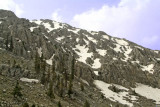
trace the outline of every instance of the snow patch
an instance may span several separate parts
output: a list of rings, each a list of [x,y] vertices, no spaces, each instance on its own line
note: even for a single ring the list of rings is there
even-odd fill
[[[3,21],[0,21],[0,25],[2,22]]]
[[[160,52],[156,50],[157,51],[153,51],[158,54]]]
[[[37,28],[38,28],[38,26],[36,27],[30,27],[30,31],[33,32],[34,29]]]
[[[98,75],[98,71],[94,71],[95,75],[99,76]]]
[[[107,35],[102,35],[103,38],[109,40],[109,36]]]
[[[155,100],[156,102],[156,104],[160,104],[160,89],[151,87],[151,86],[146,85],[138,83],[137,82],[137,87],[135,88],[135,92],[141,95],[142,96],[146,97],[146,98]]]
[[[68,31],[70,31],[76,34],[79,34],[77,33],[81,30],[79,29],[75,28],[77,29],[71,30],[73,29],[68,29]]]
[[[133,46],[142,50],[144,50],[142,47],[138,46]]]
[[[130,62],[135,63],[139,64],[141,62],[137,60],[136,61],[132,61]]]
[[[98,32],[92,31],[87,31],[91,34],[94,35],[98,34]]]
[[[127,44],[128,46],[128,42],[124,41],[126,40],[119,39],[115,39],[118,44],[126,46]]]
[[[122,45],[116,44],[115,43],[116,46],[117,47],[112,49],[117,52],[122,52],[121,48],[120,50],[121,46]]]
[[[152,64],[145,66],[141,65],[143,71],[148,71],[148,72],[153,74],[154,71],[153,66],[154,68],[154,64]]]
[[[50,59],[46,60],[46,63],[50,65],[52,65],[52,61],[54,57],[55,54],[53,54]]]
[[[23,82],[35,83],[39,83],[39,80],[35,79],[23,78],[21,78],[19,79]]]
[[[60,37],[55,38],[60,41],[66,37],[62,36]]]
[[[133,104],[131,104],[137,100],[137,97],[133,95],[129,95],[128,90],[128,89],[122,86],[114,84],[117,88],[125,90],[123,91],[118,93],[114,92],[107,88],[112,85],[99,80],[94,80],[94,84],[98,87],[96,88],[99,88],[106,98],[110,99],[112,101],[117,102],[118,101],[120,103],[128,105],[129,107],[133,107]],[[131,100],[131,102],[130,102],[124,99],[126,99],[127,98]]]
[[[101,56],[105,56],[107,52],[107,50],[98,49],[96,50]]]
[[[74,50],[77,49],[81,52],[75,51],[79,56],[81,58],[78,58],[78,61],[82,62],[86,64],[87,64],[86,61],[87,57],[90,57],[94,54],[92,53],[88,53],[88,51],[89,49],[84,46],[80,46],[79,44],[75,46],[77,48],[74,48]]]
[[[92,68],[93,68],[97,69],[101,67],[100,59],[98,58],[97,57],[94,61],[93,65],[92,63]]]
[[[49,38],[45,35],[43,36],[47,39]]]
[[[97,40],[92,37],[89,37],[87,34],[86,36],[88,39],[96,44],[97,44]]]
[[[132,51],[132,49],[128,46],[126,46],[127,49],[124,54],[125,56],[125,60],[127,63],[127,60],[131,58],[129,55]]]
[[[113,57],[113,60],[119,60],[117,58]]]

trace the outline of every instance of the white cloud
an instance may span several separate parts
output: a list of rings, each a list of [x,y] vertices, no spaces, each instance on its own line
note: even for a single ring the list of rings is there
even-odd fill
[[[158,38],[152,35],[160,35],[158,28],[160,28],[160,21],[159,23],[160,15],[159,11],[160,9],[160,0],[153,0],[155,1],[149,0],[121,0],[117,6],[114,6],[104,5],[99,9],[98,10],[92,9],[87,11],[80,14],[75,15],[71,21],[70,24],[75,26],[77,27],[84,28],[90,30],[95,30],[97,31],[102,30],[109,34],[113,36],[122,37],[130,40],[147,47],[150,47],[150,44],[156,43]],[[153,38],[152,42],[147,42],[147,37],[153,37]]]
[[[59,22],[62,22],[62,18],[59,14],[60,9],[58,9],[52,13],[52,19]]]
[[[17,16],[21,16],[21,15],[23,12],[22,8],[21,10],[21,5],[20,5],[16,3],[12,0],[0,0],[0,9],[2,9],[14,11]]]

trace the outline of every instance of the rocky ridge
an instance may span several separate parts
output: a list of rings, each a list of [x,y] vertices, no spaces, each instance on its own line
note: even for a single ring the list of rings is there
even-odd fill
[[[126,89],[126,91],[131,88],[136,88],[137,83],[145,84],[154,88],[160,88],[160,74],[159,76],[160,68],[160,51],[145,48],[127,40],[111,36],[102,31],[97,32],[93,31],[89,31],[82,29],[73,27],[67,24],[54,21],[46,19],[36,20],[31,21],[24,18],[18,18],[13,12],[4,10],[0,10],[0,51],[4,52],[7,50],[10,55],[21,57],[28,61],[32,61],[37,51],[41,57],[42,53],[45,58],[48,65],[52,65],[52,60],[56,59],[55,55],[62,60],[62,55],[66,55],[66,61],[70,61],[69,56],[75,55],[76,63],[76,67],[75,65],[76,72],[75,76],[84,80],[88,84],[92,87],[96,88],[94,80],[98,80],[106,82],[109,84],[118,84],[129,89]],[[8,76],[15,77],[15,75],[19,77],[37,78],[33,72],[32,74],[33,69],[26,70],[26,68],[22,69],[17,67],[10,69],[20,73],[14,74],[6,73],[8,70],[8,62],[4,63],[5,59],[0,66],[1,74],[4,76]],[[10,49],[12,45],[11,40],[13,43],[13,49]],[[23,70],[23,74],[19,72]],[[135,103],[131,101],[133,104]],[[113,101],[119,101],[115,100]]]

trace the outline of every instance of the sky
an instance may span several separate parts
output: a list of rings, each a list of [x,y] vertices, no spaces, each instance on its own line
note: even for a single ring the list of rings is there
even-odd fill
[[[103,31],[110,35],[115,37],[124,38],[130,41],[134,42],[147,48],[149,48],[155,50],[160,50],[160,0],[0,0],[0,9],[3,9],[10,10],[14,11],[17,16],[21,18],[26,18],[31,20],[36,19],[51,19],[60,22],[67,23],[78,28],[81,28],[89,30],[98,31]]]

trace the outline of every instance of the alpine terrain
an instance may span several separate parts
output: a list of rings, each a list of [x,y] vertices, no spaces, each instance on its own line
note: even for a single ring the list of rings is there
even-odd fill
[[[5,10],[0,10],[0,107],[156,107],[156,105],[160,104],[160,51],[148,49],[122,38],[113,37],[102,31],[89,31],[82,29],[73,27],[67,24],[54,21],[48,19],[34,20],[31,21],[24,18],[18,18],[13,12]]]

